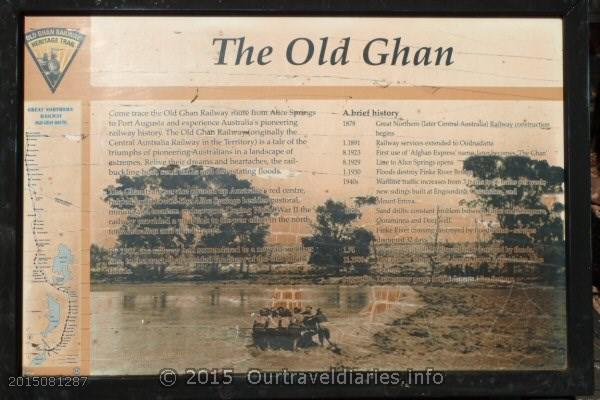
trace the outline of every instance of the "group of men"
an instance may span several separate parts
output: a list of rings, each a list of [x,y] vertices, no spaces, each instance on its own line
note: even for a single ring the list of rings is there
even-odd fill
[[[280,306],[278,307],[269,307],[259,310],[258,314],[254,314],[253,329],[253,337],[256,345],[260,348],[279,348],[296,350],[297,347],[308,347],[315,344],[311,337],[318,335],[319,341],[322,347],[326,341],[331,346],[329,329],[323,325],[328,319],[319,308],[314,313],[311,306],[306,306],[303,312],[298,306],[291,309]]]
[[[261,309],[255,317],[254,326],[259,325],[265,328],[287,328],[291,325],[302,325],[307,323],[312,327],[320,318],[314,318],[318,315],[323,315],[320,309],[317,310],[317,314],[313,313],[312,307],[307,306],[303,312],[298,306],[290,309],[280,306],[278,307],[268,307]]]

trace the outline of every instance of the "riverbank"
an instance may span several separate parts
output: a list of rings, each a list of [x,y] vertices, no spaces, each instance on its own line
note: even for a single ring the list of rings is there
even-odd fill
[[[332,340],[342,349],[339,355],[323,348],[305,349],[298,353],[271,351],[250,350],[256,364],[266,368],[323,369],[330,367],[341,367],[358,369],[375,368],[386,370],[433,368],[437,370],[551,370],[563,368],[566,362],[566,330],[563,322],[565,317],[560,294],[551,289],[528,288],[494,289],[468,289],[421,287],[408,288],[404,304],[377,316],[362,315],[343,322],[333,323]]]
[[[405,276],[395,276],[375,274],[369,275],[328,276],[304,273],[306,274],[253,274],[249,276],[233,277],[225,277],[218,279],[208,279],[203,277],[183,276],[166,277],[162,279],[136,280],[126,276],[112,277],[108,279],[92,279],[92,285],[113,284],[133,285],[143,284],[187,283],[221,285],[247,285],[258,284],[276,286],[311,285],[336,285],[359,286],[388,285],[412,285],[445,286],[494,287],[506,287],[515,285],[536,286],[546,286],[547,283],[537,280],[505,277],[437,276],[432,279],[428,276],[419,276],[415,277]]]
[[[471,370],[476,369],[559,369],[566,366],[566,337],[565,290],[551,288],[541,288],[511,287],[507,289],[466,289],[461,290],[431,287],[414,287],[425,305],[407,318],[394,320],[373,337],[375,347],[385,354],[381,359],[388,359],[390,365],[399,358],[409,361],[411,368],[457,369]],[[388,354],[394,354],[391,360]]]
[[[404,290],[405,297],[400,304],[374,316],[367,313],[354,317],[350,323],[333,323],[332,339],[341,349],[340,355],[322,348],[304,350],[299,353],[251,350],[255,364],[280,368],[293,365],[293,369],[325,369],[329,367],[341,367],[357,369],[374,368],[385,370],[411,369],[462,370],[548,370],[564,368],[566,361],[566,338],[564,302],[564,291],[556,291],[550,288],[498,288],[494,289],[468,288],[409,287]]]

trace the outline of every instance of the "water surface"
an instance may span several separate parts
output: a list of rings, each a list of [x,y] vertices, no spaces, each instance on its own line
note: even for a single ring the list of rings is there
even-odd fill
[[[245,365],[252,365],[250,329],[253,319],[251,314],[259,309],[273,304],[274,292],[282,299],[288,297],[300,299],[298,305],[304,307],[308,305],[321,308],[330,320],[336,321],[338,325],[346,320],[350,325],[360,313],[369,312],[369,302],[373,295],[371,288],[362,286],[294,286],[294,291],[301,294],[290,295],[290,286],[277,287],[270,285],[229,285],[177,283],[163,284],[108,284],[94,285],[92,295],[92,371],[96,374],[154,374],[166,367],[182,368],[223,367]]]

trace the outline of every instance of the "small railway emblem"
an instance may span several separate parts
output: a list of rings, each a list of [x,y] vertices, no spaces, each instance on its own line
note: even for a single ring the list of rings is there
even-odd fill
[[[51,91],[54,93],[65,74],[83,42],[85,35],[77,31],[61,28],[44,28],[26,33],[25,38],[26,46],[46,81]]]

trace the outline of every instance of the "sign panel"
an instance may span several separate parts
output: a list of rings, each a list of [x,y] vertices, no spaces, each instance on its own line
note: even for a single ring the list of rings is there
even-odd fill
[[[561,370],[567,367],[565,187],[562,20],[557,18],[167,17],[34,17],[26,17],[25,97],[23,369],[28,374],[155,375],[162,369],[213,368],[241,373],[252,371],[370,371]],[[404,374],[395,384],[407,384]]]

